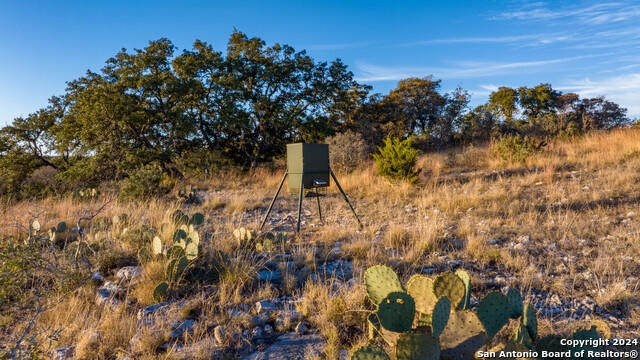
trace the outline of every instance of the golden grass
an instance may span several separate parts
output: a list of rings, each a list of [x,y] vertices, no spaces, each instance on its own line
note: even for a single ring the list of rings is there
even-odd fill
[[[366,267],[380,263],[392,264],[404,278],[425,268],[448,269],[450,260],[461,261],[462,267],[475,269],[488,276],[509,273],[513,278],[507,283],[526,291],[552,292],[564,298],[591,298],[600,306],[625,318],[625,324],[616,330],[619,336],[638,336],[640,292],[638,279],[640,244],[640,130],[631,128],[562,141],[556,140],[522,164],[505,164],[489,151],[489,145],[465,147],[448,152],[423,154],[418,165],[423,169],[420,184],[392,183],[378,176],[373,161],[368,161],[356,172],[336,174],[365,227],[360,230],[335,185],[321,198],[324,224],[318,222],[315,198],[304,199],[302,235],[290,235],[291,243],[286,249],[294,263],[293,270],[281,263],[282,285],[258,283],[254,277],[268,259],[256,260],[248,250],[240,249],[230,233],[242,225],[255,233],[285,169],[261,167],[249,175],[227,170],[204,180],[189,180],[199,189],[207,189],[203,205],[188,205],[188,212],[202,211],[206,218],[202,251],[220,267],[220,282],[197,295],[193,305],[203,319],[185,341],[191,344],[211,336],[208,324],[226,322],[231,327],[224,348],[232,349],[242,345],[235,340],[244,326],[239,319],[228,319],[227,309],[281,296],[300,295],[305,299],[296,307],[327,339],[327,358],[336,358],[339,350],[365,344],[364,320],[368,309],[360,276]],[[79,358],[108,358],[123,351],[136,330],[135,314],[123,310],[107,312],[94,307],[95,286],[85,285],[39,318],[39,324],[62,329],[60,344],[78,344]],[[139,244],[123,240],[122,230],[133,231],[143,225],[159,228],[181,204],[166,200],[152,199],[137,203],[111,202],[93,222],[85,224],[91,239],[98,231],[107,231],[114,257],[135,257]],[[39,218],[44,228],[65,220],[71,228],[85,209],[95,210],[111,198],[108,194],[90,203],[64,198],[39,200],[37,208],[45,211]],[[152,290],[163,278],[164,263],[157,261],[146,264],[139,283],[127,294],[139,308],[153,303]],[[354,264],[354,286],[331,279],[324,281],[309,278],[324,261],[343,258]],[[26,225],[30,213],[36,212],[33,202],[0,205],[0,234],[18,234],[13,221]],[[284,188],[276,204],[267,228],[292,225],[298,199]],[[135,352],[141,359],[172,355],[156,351],[165,342],[165,334],[147,331]],[[540,319],[541,334],[556,332],[568,334],[575,324]],[[126,213],[132,222],[99,229],[97,224]],[[532,238],[523,252],[511,249],[522,235]],[[477,278],[475,290],[482,293],[488,280]],[[166,246],[171,244],[169,231],[161,235]],[[342,243],[338,252],[332,250],[338,242]]]

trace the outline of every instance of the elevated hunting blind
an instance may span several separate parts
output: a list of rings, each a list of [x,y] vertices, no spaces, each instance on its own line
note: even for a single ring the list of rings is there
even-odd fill
[[[311,190],[305,195],[308,197],[316,197],[320,221],[322,221],[322,214],[320,204],[320,190],[330,186],[330,177],[333,179],[361,228],[362,225],[346,195],[331,169],[329,161],[329,144],[297,143],[287,145],[287,169],[282,179],[274,197],[261,224],[260,228],[263,227],[269,215],[287,176],[289,177],[288,186],[292,189],[296,189],[299,195],[298,203],[297,232],[300,228],[302,201],[305,196],[304,190]]]

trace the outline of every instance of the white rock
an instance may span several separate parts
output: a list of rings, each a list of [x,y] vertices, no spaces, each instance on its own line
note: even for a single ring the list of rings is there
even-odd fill
[[[117,280],[124,281],[129,281],[141,275],[143,270],[141,266],[127,266],[117,270],[115,277]]]
[[[255,303],[258,314],[261,314],[265,312],[275,311],[277,308],[275,303],[271,301],[267,300],[263,300]]]

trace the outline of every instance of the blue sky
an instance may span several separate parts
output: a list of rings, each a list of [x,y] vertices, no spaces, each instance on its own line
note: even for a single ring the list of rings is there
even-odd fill
[[[108,1],[22,1],[0,0],[0,126],[45,106],[50,96],[64,94],[65,82],[81,76],[89,69],[96,71],[102,68],[105,61],[122,49],[144,48],[150,40],[167,37],[181,50],[190,48],[196,38],[202,40],[223,51],[234,28],[272,44],[276,42],[292,45],[298,50],[304,49],[317,60],[342,59],[360,82],[372,85],[376,92],[387,93],[402,78],[433,74],[436,79],[442,79],[443,90],[449,91],[460,85],[472,94],[472,105],[484,103],[489,93],[499,86],[533,86],[546,81],[562,92],[577,92],[584,97],[604,96],[629,109],[629,117],[640,117],[640,1],[599,2],[565,1],[542,2],[520,1],[290,1]]]

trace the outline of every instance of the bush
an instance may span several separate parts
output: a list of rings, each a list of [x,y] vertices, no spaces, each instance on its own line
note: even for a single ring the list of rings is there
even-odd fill
[[[344,171],[350,171],[358,168],[365,159],[368,152],[367,146],[361,134],[348,130],[347,131],[325,139],[325,143],[329,145],[330,159],[330,163],[333,169]]]
[[[164,174],[155,166],[151,165],[147,165],[120,182],[120,192],[119,196],[121,200],[133,200],[161,195],[168,193],[169,189],[163,185]]]
[[[526,136],[522,138],[519,134],[515,136],[502,136],[492,145],[492,151],[498,155],[504,162],[512,163],[517,162],[523,162],[531,155],[542,150],[546,145],[546,141],[541,141],[539,142]]]
[[[415,169],[417,161],[417,155],[421,152],[413,148],[411,139],[402,141],[398,138],[387,137],[384,141],[384,146],[378,148],[380,154],[373,154],[379,174],[391,180],[403,180],[414,184],[418,180],[421,169]]]

